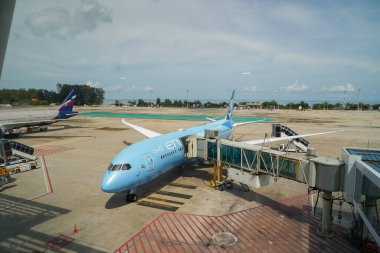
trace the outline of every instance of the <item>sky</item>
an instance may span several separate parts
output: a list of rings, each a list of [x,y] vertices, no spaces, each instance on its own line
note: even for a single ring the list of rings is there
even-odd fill
[[[290,1],[206,0],[179,1],[175,0],[115,0],[111,1],[91,0],[69,0],[63,1],[41,0],[17,0],[0,84],[0,88],[36,88],[56,90],[56,83],[83,84],[103,88],[107,99],[149,99],[164,98],[175,99],[226,100],[234,88],[238,100],[253,101],[276,100],[282,102],[300,101],[365,102],[380,102],[380,1]]]

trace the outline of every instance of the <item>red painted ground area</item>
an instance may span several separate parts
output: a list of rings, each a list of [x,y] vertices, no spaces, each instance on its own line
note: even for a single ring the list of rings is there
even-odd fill
[[[50,145],[45,145],[43,146],[38,146],[34,147],[34,155],[37,156],[47,155],[51,154],[65,151],[74,149],[75,148],[67,147],[58,146]]]
[[[59,250],[67,245],[73,241],[74,241],[74,238],[67,236],[61,235],[57,237],[48,242],[45,243],[45,247],[54,250]]]
[[[310,216],[310,206],[307,200],[307,196],[300,196],[270,205],[266,205],[221,216],[211,216],[171,213],[164,213],[159,216],[114,252],[215,252],[318,252],[322,253],[329,252],[359,252],[346,238],[349,231],[343,227],[333,226],[335,234],[334,238],[323,238],[317,235],[316,231],[321,221]],[[213,243],[212,236],[219,232],[229,232],[238,238],[237,244],[222,249]]]

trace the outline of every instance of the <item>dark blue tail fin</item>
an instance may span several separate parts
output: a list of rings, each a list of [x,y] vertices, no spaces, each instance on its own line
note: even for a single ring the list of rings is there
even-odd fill
[[[74,90],[73,89],[63,102],[58,109],[59,114],[58,112],[57,118],[63,119],[71,117],[78,114],[77,112],[72,111],[75,102],[76,96],[76,91]]]
[[[232,120],[232,116],[234,105],[233,101],[235,93],[235,90],[233,90],[230,102],[227,113],[226,118],[226,120]]]

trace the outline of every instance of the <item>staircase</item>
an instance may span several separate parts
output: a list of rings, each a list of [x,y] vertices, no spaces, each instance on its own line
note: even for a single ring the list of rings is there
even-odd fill
[[[281,124],[272,124],[272,137],[279,137],[290,136],[294,136],[298,135],[297,133],[288,127]],[[301,137],[299,138],[293,139],[294,142],[293,142],[295,146],[300,150],[298,151],[306,152],[308,147],[309,143],[308,141]]]

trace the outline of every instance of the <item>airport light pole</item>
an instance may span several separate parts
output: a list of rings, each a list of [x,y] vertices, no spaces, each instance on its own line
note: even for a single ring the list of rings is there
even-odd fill
[[[280,106],[279,103],[279,96],[280,88],[277,89],[278,97],[278,102],[277,100],[278,107],[278,111]]]
[[[346,110],[346,99],[347,89],[345,89],[344,92],[344,96],[343,107],[342,105],[344,111],[345,108]]]
[[[187,95],[186,98],[186,105],[187,103],[186,107],[188,108],[189,102],[188,101],[189,97],[188,99],[188,94],[189,90],[187,88],[186,90]]]
[[[151,106],[152,108],[153,103],[152,90],[151,88],[150,93]]]

